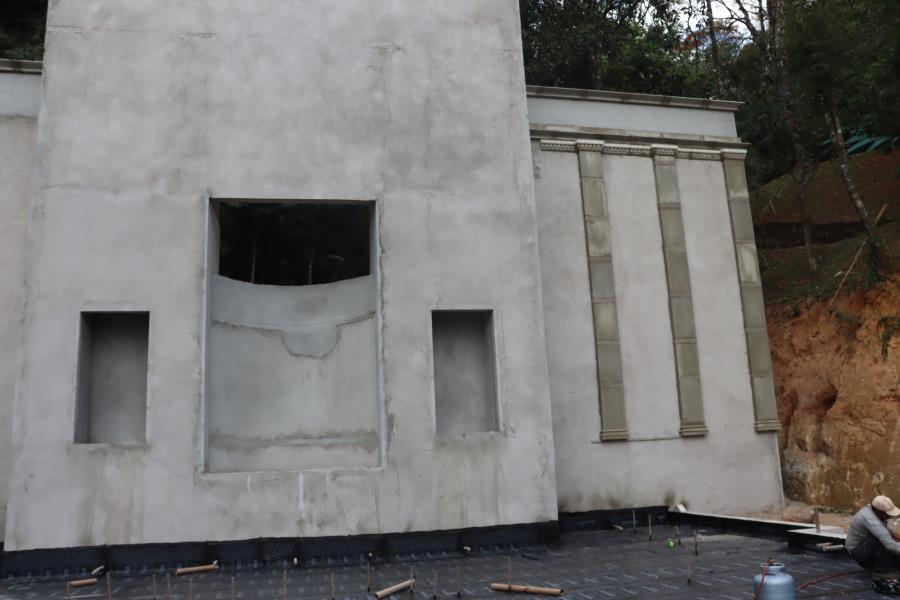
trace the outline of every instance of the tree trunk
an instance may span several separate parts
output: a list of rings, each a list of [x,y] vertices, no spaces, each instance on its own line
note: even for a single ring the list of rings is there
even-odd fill
[[[876,226],[863,201],[856,187],[851,174],[846,144],[842,130],[842,126],[838,112],[831,97],[827,95],[822,95],[821,99],[825,112],[825,118],[830,130],[831,137],[842,178],[849,197],[865,229],[868,243],[878,261],[880,261],[880,246],[878,242]]]
[[[793,147],[794,163],[792,170],[792,177],[799,186],[797,200],[803,234],[803,241],[810,271],[815,273],[818,269],[813,249],[811,219],[807,202],[807,192],[813,173],[809,166],[799,124],[796,115],[796,106],[786,76],[784,48],[784,0],[768,0],[769,29],[772,39],[770,56],[774,67],[770,71],[777,82],[776,88],[780,96]]]
[[[724,85],[721,72],[719,50],[713,14],[712,0],[706,0],[706,6],[707,26],[710,38],[711,50],[717,87],[717,91],[719,99],[724,99],[725,93]]]
[[[251,263],[250,279],[250,283],[255,283],[256,277],[257,254],[258,240],[258,234],[254,233],[252,244]]]

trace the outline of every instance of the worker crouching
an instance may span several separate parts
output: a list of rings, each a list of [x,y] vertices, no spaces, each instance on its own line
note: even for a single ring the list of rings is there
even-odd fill
[[[851,520],[846,539],[845,546],[854,560],[865,569],[877,571],[888,571],[900,569],[900,545],[887,524],[892,517],[900,517],[900,508],[896,507],[890,498],[883,496],[876,496],[871,503],[856,513]],[[895,528],[898,524],[891,523]]]

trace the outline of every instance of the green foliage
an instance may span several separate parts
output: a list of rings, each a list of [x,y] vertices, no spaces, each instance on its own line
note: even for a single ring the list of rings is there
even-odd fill
[[[713,73],[707,66],[692,60],[689,52],[685,52],[685,32],[681,24],[678,11],[680,3],[673,0],[520,0],[526,76],[529,83],[537,85],[611,90],[672,95],[705,96],[715,85]]]
[[[41,60],[43,53],[43,44],[47,4],[47,0],[1,0],[0,5],[0,58],[5,58],[21,60]]]

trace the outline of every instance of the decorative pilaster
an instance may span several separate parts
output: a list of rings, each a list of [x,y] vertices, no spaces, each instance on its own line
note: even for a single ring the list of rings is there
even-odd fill
[[[750,375],[751,379],[755,419],[755,428],[757,432],[779,431],[780,427],[777,410],[761,281],[744,162],[746,152],[738,150],[722,150],[722,158],[740,287]]]
[[[618,321],[616,306],[608,208],[606,202],[603,175],[603,158],[604,144],[600,142],[578,142],[577,147],[579,161],[585,234],[588,259],[592,309],[594,326],[598,384],[600,396],[601,430],[600,441],[619,441],[628,439]]]
[[[652,150],[659,215],[669,300],[670,320],[672,329],[678,386],[678,396],[681,421],[680,434],[684,437],[705,435],[708,431],[704,417],[697,342],[691,288],[679,191],[676,158],[677,147],[668,145],[653,145]]]

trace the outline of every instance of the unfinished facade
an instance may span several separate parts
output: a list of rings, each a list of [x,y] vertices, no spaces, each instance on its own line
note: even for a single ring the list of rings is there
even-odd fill
[[[102,0],[87,9],[68,2],[51,3],[44,64],[7,63],[0,77],[0,354],[0,529],[6,550],[96,545],[405,532],[553,521],[563,512],[683,502],[696,510],[752,510],[782,504],[771,371],[743,162],[731,103],[525,87],[516,0],[430,1],[391,6],[367,2],[261,2],[220,10],[212,0],[183,3],[152,1],[133,6]],[[287,222],[330,234],[283,257],[268,255],[265,243]],[[338,255],[322,245],[334,238],[352,240],[353,250]]]

